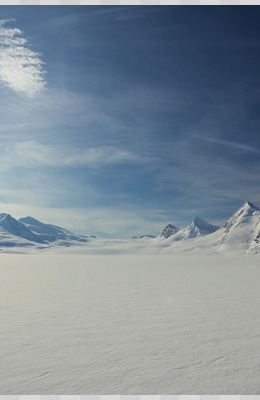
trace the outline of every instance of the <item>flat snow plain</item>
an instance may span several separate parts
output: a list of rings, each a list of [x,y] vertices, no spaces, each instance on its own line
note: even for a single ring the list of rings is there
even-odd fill
[[[259,281],[260,275],[259,256],[185,256],[163,255],[76,255],[68,254],[1,254],[0,279],[0,394],[216,394],[260,394],[259,368],[260,364],[260,300]]]

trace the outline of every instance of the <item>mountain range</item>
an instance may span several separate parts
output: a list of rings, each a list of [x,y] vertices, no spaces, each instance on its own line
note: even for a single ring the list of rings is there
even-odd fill
[[[29,246],[42,245],[43,248],[52,244],[65,246],[69,246],[87,242],[90,238],[94,238],[94,236],[76,235],[71,232],[70,231],[55,225],[43,223],[29,216],[18,220],[12,217],[10,214],[2,213],[0,216],[0,247],[12,247],[17,246],[22,247]]]
[[[159,238],[163,238],[167,239],[170,237],[174,238],[174,240],[178,240],[189,239],[210,234],[216,231],[219,227],[210,224],[201,218],[197,217],[195,217],[191,224],[188,226],[182,229],[180,229],[170,224],[167,225],[162,231],[159,235]]]
[[[169,227],[173,225],[167,225],[157,237],[157,240],[164,243],[164,245],[173,246],[175,242],[181,241],[183,242],[189,240],[188,246],[187,243],[183,245],[183,249],[194,249],[194,247],[201,250],[206,248],[218,251],[226,249],[231,250],[242,250],[247,253],[254,254],[260,253],[260,209],[248,201],[246,201],[239,210],[234,213],[221,227],[210,224],[197,216],[190,225],[182,229],[175,228],[169,233]]]
[[[41,249],[57,246],[75,246],[84,245],[91,246],[91,243],[98,243],[97,248],[104,248],[109,244],[113,244],[119,246],[124,242],[126,251],[130,248],[138,250],[142,248],[147,248],[156,250],[167,249],[173,252],[189,252],[198,251],[199,253],[210,252],[221,252],[226,250],[237,251],[248,254],[260,254],[260,209],[248,201],[246,201],[239,210],[234,213],[223,225],[219,227],[211,224],[199,217],[195,217],[191,224],[186,227],[180,229],[171,224],[166,225],[157,237],[150,235],[139,236],[138,238],[134,236],[130,241],[107,240],[102,242],[103,239],[98,239],[94,236],[80,235],[75,234],[68,230],[58,226],[41,222],[38,220],[29,216],[17,220],[9,214],[4,213],[0,214],[0,248],[11,247],[34,247]]]

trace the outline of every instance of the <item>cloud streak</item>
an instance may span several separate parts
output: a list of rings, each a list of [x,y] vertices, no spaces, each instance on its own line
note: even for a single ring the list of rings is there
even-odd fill
[[[22,31],[17,28],[12,28],[5,26],[13,20],[2,19],[0,22],[0,78],[1,82],[16,92],[33,98],[37,93],[41,92],[46,84],[44,77],[45,72],[43,68],[43,62],[41,59],[40,54],[29,49],[27,40],[22,35]]]
[[[91,147],[84,149],[71,149],[67,146],[54,146],[41,144],[33,141],[25,141],[21,142],[13,143],[10,142],[3,145],[3,151],[0,166],[1,170],[9,169],[15,167],[34,168],[38,166],[53,167],[78,167],[82,166],[94,168],[102,167],[106,165],[113,164],[135,162],[140,162],[142,161],[140,157],[132,152],[112,146],[103,146]]]
[[[260,149],[256,147],[254,147],[247,145],[231,141],[220,139],[218,138],[208,137],[200,135],[194,135],[195,138],[204,140],[211,143],[215,144],[219,144],[246,152],[257,154],[260,154]]]

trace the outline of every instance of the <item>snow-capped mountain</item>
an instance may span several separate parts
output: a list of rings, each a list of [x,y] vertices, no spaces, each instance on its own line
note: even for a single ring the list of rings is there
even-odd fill
[[[159,239],[167,239],[171,236],[178,232],[179,230],[180,229],[176,227],[171,224],[168,224],[160,233],[157,237]]]
[[[36,235],[21,222],[12,217],[10,214],[3,213],[1,214],[0,215],[0,232],[1,238],[7,238],[11,235],[10,239],[15,239],[14,241],[15,243],[16,238],[13,238],[13,236],[25,239],[26,240],[38,243],[44,243],[44,242],[40,237]],[[9,240],[9,243],[13,242],[11,241]]]
[[[176,241],[190,239],[202,236],[208,235],[216,231],[218,228],[217,226],[210,224],[201,218],[197,217],[195,217],[191,224],[188,226],[184,228],[179,230],[169,238],[171,238],[170,241]]]
[[[131,239],[154,239],[155,237],[155,236],[148,234],[147,235],[143,235],[136,237],[138,236],[132,236]]]
[[[163,230],[159,236],[161,245],[165,248],[169,247],[173,251],[193,251],[206,252],[239,251],[250,254],[260,254],[260,210],[254,205],[247,200],[238,211],[237,211],[220,227],[210,224],[197,216],[190,225],[167,237],[167,231],[166,226],[166,236],[162,236]]]
[[[218,242],[221,247],[241,248],[248,249],[248,251],[255,250],[259,247],[259,242],[258,238],[260,229],[260,209],[251,203],[246,201],[240,209],[232,215],[230,219],[223,225],[219,229],[215,235]]]
[[[49,243],[57,241],[72,241],[87,242],[87,236],[81,235],[75,235],[71,232],[61,227],[50,224],[46,224],[39,221],[34,218],[28,216],[19,219],[19,222],[23,224],[41,240]]]
[[[169,238],[163,241],[164,246],[169,246],[172,250],[179,251],[197,251],[201,253],[207,253],[227,251],[240,251],[241,253],[256,254],[260,254],[260,210],[247,200],[240,209],[233,214],[221,227],[217,227],[208,223],[200,218],[196,217],[192,223],[192,224],[185,228],[180,230]]]
[[[51,245],[58,245],[67,246],[85,243],[89,240],[90,236],[80,235],[76,235],[66,229],[50,224],[45,224],[31,217],[21,218],[18,221],[9,214],[3,213],[0,216],[0,247],[16,247],[37,246],[42,245],[41,248],[48,247]]]
[[[147,235],[143,235],[139,236],[139,239],[154,239],[155,237],[155,236],[148,234]]]
[[[198,217],[196,217],[190,225],[184,228],[179,229],[170,224],[166,226],[156,238],[149,235],[142,236],[135,240],[98,239],[90,240],[94,236],[76,235],[66,229],[50,224],[43,223],[31,217],[21,218],[17,220],[7,213],[0,214],[0,251],[4,251],[3,247],[27,246],[34,247],[35,249],[59,246],[77,246],[82,245],[80,251],[84,251],[83,247],[89,252],[93,254],[119,253],[138,252],[150,252],[154,253],[167,252],[173,253],[194,252],[201,254],[208,254],[222,252],[236,252],[242,254],[260,254],[260,210],[250,202],[245,202],[241,208],[237,211],[220,227],[213,225]]]

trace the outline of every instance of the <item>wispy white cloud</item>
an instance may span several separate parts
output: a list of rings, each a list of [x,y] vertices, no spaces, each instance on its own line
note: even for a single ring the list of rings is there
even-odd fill
[[[258,154],[260,154],[260,149],[256,147],[254,147],[240,143],[236,142],[209,136],[209,137],[201,135],[196,134],[195,136],[194,134],[194,138],[201,139],[208,142],[215,144],[218,144],[236,149],[246,152]]]
[[[41,96],[37,96],[32,98],[27,98],[25,103],[23,96],[17,96],[15,92],[6,96],[0,96],[0,136],[7,134],[9,138],[15,136],[21,140],[24,133],[24,140],[29,140],[38,135],[40,129],[46,129],[45,134],[49,133],[49,137],[53,138],[53,132],[64,132],[64,128],[73,130],[74,133],[81,132],[84,128],[84,135],[90,136],[94,142],[98,141],[103,131],[104,133],[104,139],[108,137],[108,132],[115,134],[121,129],[125,127],[126,123],[112,114],[111,110],[104,101],[96,96],[88,93],[80,93],[64,88],[48,86],[48,90],[44,90]],[[111,137],[105,141],[111,141]],[[9,106],[11,101],[12,107]]]
[[[8,142],[2,145],[2,156],[0,162],[0,169],[4,170],[16,167],[34,168],[38,166],[55,167],[70,167],[87,166],[93,168],[98,168],[110,164],[130,162],[141,162],[142,160],[139,156],[132,152],[113,146],[105,146],[91,147],[84,149],[75,148],[73,149],[68,146],[54,146],[41,144],[34,141],[25,141],[16,143]]]
[[[0,81],[18,93],[32,97],[43,89],[46,83],[44,76],[45,72],[43,68],[43,62],[39,53],[36,52],[29,49],[27,40],[22,35],[22,31],[18,28],[13,28],[5,26],[13,20],[2,19],[0,22]]]

